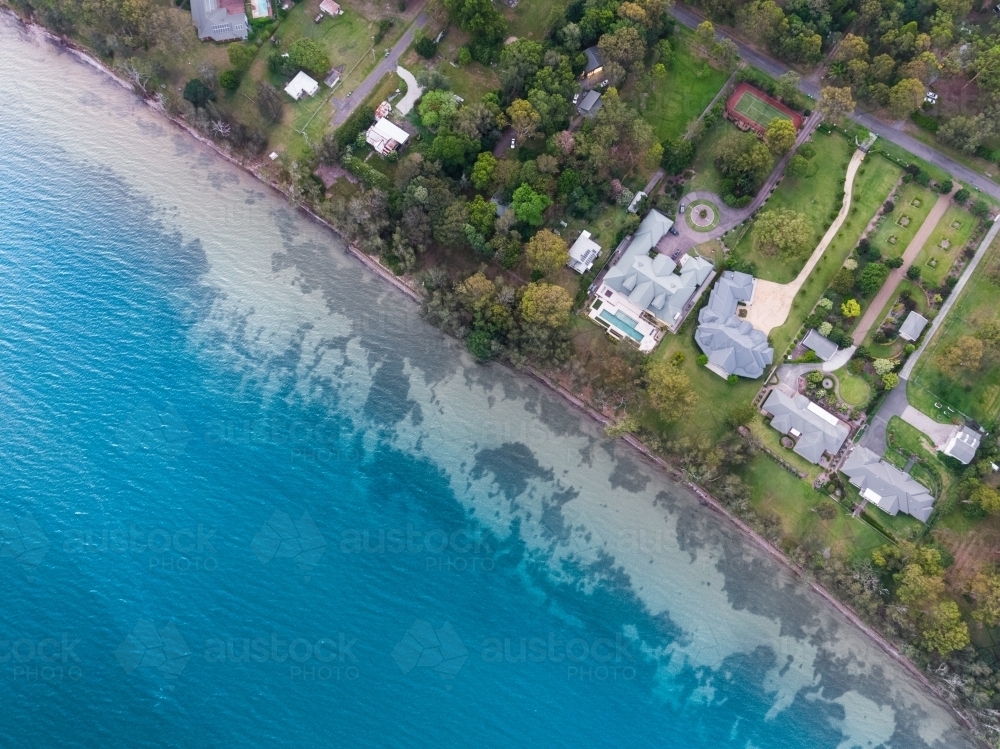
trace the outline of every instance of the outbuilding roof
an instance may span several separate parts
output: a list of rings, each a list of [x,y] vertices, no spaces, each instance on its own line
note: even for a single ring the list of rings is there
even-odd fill
[[[569,250],[570,261],[566,264],[578,273],[583,274],[591,268],[595,260],[601,254],[601,247],[592,239],[589,231],[583,230]]]
[[[928,320],[915,311],[910,311],[899,331],[899,336],[904,339],[910,341],[916,341],[920,336],[923,330],[928,323]]]
[[[806,336],[802,339],[802,345],[811,350],[823,361],[827,361],[837,353],[838,349],[837,345],[814,329],[810,329]]]
[[[963,425],[954,432],[941,450],[945,454],[958,460],[967,466],[972,461],[980,444],[982,435],[978,432]]]
[[[305,96],[312,96],[316,94],[320,84],[303,71],[299,71],[284,89],[292,98],[297,100]]]
[[[586,58],[586,63],[583,74],[588,75],[600,70],[603,66],[603,55],[598,47],[593,46],[587,48],[583,51]]]

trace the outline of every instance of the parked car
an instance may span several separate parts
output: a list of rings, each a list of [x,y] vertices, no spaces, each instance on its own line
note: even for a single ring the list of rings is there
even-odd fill
[[[513,149],[516,147],[516,139],[512,138],[510,144],[510,148]]]
[[[681,215],[683,215],[685,211],[686,207],[686,205],[682,203],[679,206],[678,210]]]
[[[679,233],[675,226],[671,226],[669,230],[668,229],[669,233],[675,236],[679,236]]]
[[[580,95],[581,94],[577,93],[573,96],[572,102],[575,106],[578,103]]]
[[[601,87],[606,87],[609,83],[609,79],[604,79],[600,84]]]

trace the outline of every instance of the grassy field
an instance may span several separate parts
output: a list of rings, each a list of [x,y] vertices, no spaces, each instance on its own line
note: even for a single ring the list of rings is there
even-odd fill
[[[887,426],[887,442],[889,449],[885,457],[900,468],[904,468],[911,457],[917,457],[916,461],[909,470],[913,478],[930,489],[932,494],[938,499],[946,495],[956,478],[942,461],[930,440],[921,432],[894,415]]]
[[[849,372],[845,369],[839,371],[836,375],[839,385],[839,394],[842,400],[854,406],[864,406],[868,401],[871,394],[871,389],[867,382],[861,377],[854,375]]]
[[[904,168],[911,164],[915,164],[928,173],[931,179],[940,182],[950,179],[950,175],[943,170],[930,164],[898,146],[884,139],[878,139],[874,148],[884,152],[890,161]]]
[[[962,336],[971,334],[977,326],[988,321],[1000,322],[1000,306],[996,303],[1000,295],[1000,287],[994,279],[1000,270],[1000,238],[994,243],[919,361],[907,388],[910,403],[925,413],[943,422],[951,421],[950,409],[964,413],[984,424],[994,424],[1000,415],[1000,367],[988,347],[981,366],[975,369],[970,368],[949,374],[940,367],[939,356]]]
[[[702,113],[727,80],[729,73],[712,67],[691,52],[690,45],[691,32],[679,30],[670,40],[675,52],[675,60],[666,77],[646,99],[640,110],[645,118],[653,127],[659,141],[683,135],[687,124]]]
[[[787,283],[793,281],[831,222],[831,215],[841,208],[837,196],[844,188],[847,165],[855,148],[839,133],[827,134],[816,132],[811,141],[816,153],[810,161],[817,166],[810,176],[795,178],[786,176],[761,210],[788,209],[805,214],[813,231],[812,241],[808,250],[801,255],[792,257],[778,255],[764,256],[754,248],[754,227],[746,232],[735,249],[736,256],[754,262],[758,277],[778,283]]]
[[[743,477],[752,487],[752,506],[760,513],[773,513],[779,517],[785,534],[801,540],[812,539],[822,548],[829,548],[836,556],[853,559],[868,558],[873,550],[886,543],[886,539],[862,520],[853,518],[844,508],[829,497],[814,490],[810,482],[796,478],[764,454],[751,461]],[[828,503],[836,508],[836,516],[826,521],[815,511],[819,506]]]
[[[539,41],[544,40],[545,32],[549,25],[546,20],[553,11],[565,8],[567,4],[566,0],[521,0],[514,9],[510,8],[504,4],[498,2],[497,6],[509,21],[509,35],[519,38],[527,38]]]
[[[713,154],[716,144],[726,135],[733,132],[738,132],[734,125],[721,117],[718,122],[705,132],[698,143],[696,156],[691,168],[695,172],[695,176],[685,185],[686,191],[709,191],[717,194],[721,191],[722,177],[715,167],[713,162],[714,158]]]
[[[922,314],[927,310],[927,297],[922,288],[908,279],[903,278],[898,285],[895,295],[886,303],[877,322],[873,327],[863,343],[871,352],[875,358],[894,358],[902,353],[903,348],[907,342],[899,338],[888,344],[875,344],[872,340],[873,336],[895,305],[899,303],[900,295],[904,289],[909,290],[912,298],[916,303],[916,310]]]
[[[902,255],[922,224],[937,199],[937,194],[912,182],[901,187],[896,196],[894,211],[880,219],[880,224],[871,238],[872,244],[886,257],[898,257]],[[906,227],[900,223],[908,221]]]
[[[922,279],[931,286],[939,286],[948,273],[954,262],[961,254],[979,221],[968,212],[957,205],[952,205],[942,218],[914,262],[915,265],[921,268]],[[946,249],[941,246],[945,240],[949,245]]]
[[[448,80],[452,91],[470,101],[488,91],[499,89],[499,80],[491,68],[475,62],[462,66],[454,66],[450,64],[456,60],[458,49],[469,42],[469,36],[456,26],[449,26],[445,35],[439,44],[437,54],[434,59],[429,61],[417,54],[412,47],[400,58],[400,63],[415,75],[421,70],[435,66]],[[430,21],[423,31],[429,36],[435,36],[443,27],[443,22]]]

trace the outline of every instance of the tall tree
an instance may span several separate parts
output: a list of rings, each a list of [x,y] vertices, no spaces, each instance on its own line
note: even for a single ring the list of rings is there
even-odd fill
[[[688,376],[677,366],[662,360],[652,364],[647,373],[647,393],[651,403],[665,423],[674,423],[689,417],[698,401],[697,393],[691,388]]]
[[[627,70],[644,57],[646,50],[646,44],[644,39],[633,26],[621,26],[613,32],[602,36],[599,41],[598,45],[606,60],[617,63]]]
[[[765,210],[759,214],[754,224],[753,234],[755,247],[761,254],[768,255],[779,253],[784,256],[798,256],[810,247],[812,236],[812,230],[806,215],[787,209]]]
[[[890,91],[888,107],[891,114],[897,118],[905,117],[920,107],[925,95],[925,87],[919,80],[912,78],[900,80]]]
[[[566,290],[557,285],[540,282],[532,282],[525,289],[519,307],[519,313],[522,321],[529,325],[538,325],[549,329],[565,326],[569,319],[569,313],[572,307],[572,299]]]
[[[855,104],[850,87],[836,87],[828,86],[822,88],[818,107],[825,117],[832,120],[837,120],[844,116],[850,115],[854,110]]]
[[[560,236],[547,229],[542,229],[531,238],[525,246],[527,263],[529,268],[534,271],[539,271],[546,274],[559,269],[565,265],[569,258],[567,244]]]
[[[771,151],[777,155],[781,155],[789,151],[794,146],[797,134],[796,128],[790,120],[783,118],[775,118],[768,127],[765,136],[765,143]]]
[[[524,139],[533,136],[541,123],[541,117],[528,100],[516,99],[506,110],[512,126],[520,139]]]

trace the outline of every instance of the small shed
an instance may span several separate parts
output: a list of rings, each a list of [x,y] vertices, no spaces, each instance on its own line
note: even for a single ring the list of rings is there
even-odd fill
[[[285,88],[285,92],[295,100],[299,100],[304,97],[310,97],[315,95],[319,89],[319,83],[301,70],[290,82]]]
[[[906,318],[899,331],[899,337],[912,342],[917,340],[920,336],[928,323],[928,320],[915,311],[911,311]]]
[[[978,432],[966,426],[961,426],[956,429],[944,446],[940,448],[944,454],[954,458],[967,465],[972,461],[980,444],[982,435]]]
[[[821,361],[828,361],[837,353],[838,349],[837,345],[814,329],[810,329],[802,341],[802,345],[806,348],[814,352]]]
[[[343,11],[338,3],[331,0],[321,0],[319,7],[320,11],[329,16],[334,16],[342,14]]]
[[[595,260],[601,253],[601,247],[592,239],[589,231],[583,230],[569,250],[570,259],[567,263],[568,267],[581,274],[585,273],[592,267]]]
[[[602,107],[601,94],[594,90],[587,92],[579,104],[578,109],[579,113],[585,116],[592,116]]]

